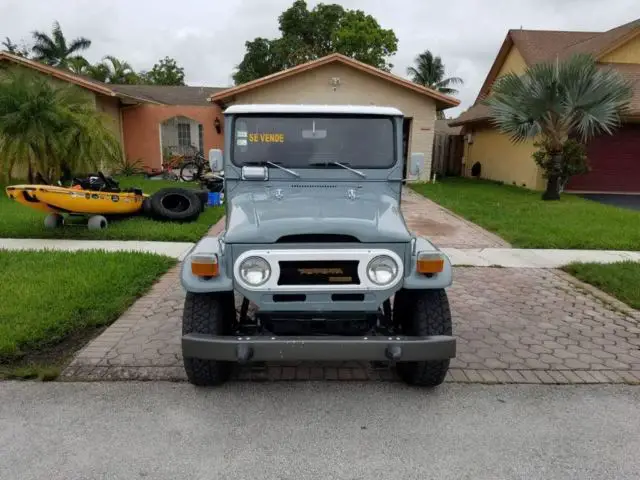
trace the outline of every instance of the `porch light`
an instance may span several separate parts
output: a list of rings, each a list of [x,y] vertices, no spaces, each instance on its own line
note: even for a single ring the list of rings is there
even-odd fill
[[[214,126],[216,130],[217,133],[220,134],[222,130],[222,126],[219,118],[217,116],[214,121]]]

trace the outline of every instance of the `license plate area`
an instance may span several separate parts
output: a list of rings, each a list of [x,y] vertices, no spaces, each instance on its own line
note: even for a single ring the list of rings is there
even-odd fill
[[[358,270],[359,261],[355,260],[294,260],[290,261],[279,261],[280,273],[277,284],[281,286],[308,285],[360,285]]]

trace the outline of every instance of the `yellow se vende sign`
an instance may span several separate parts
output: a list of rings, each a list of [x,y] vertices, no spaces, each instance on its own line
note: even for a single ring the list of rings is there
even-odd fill
[[[284,143],[284,134],[280,133],[249,133],[248,136],[248,141],[251,143]]]

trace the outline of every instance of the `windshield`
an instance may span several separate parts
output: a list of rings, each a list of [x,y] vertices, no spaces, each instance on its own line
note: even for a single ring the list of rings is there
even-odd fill
[[[272,162],[284,167],[295,168],[343,168],[339,164],[354,168],[390,168],[395,162],[394,133],[394,124],[391,117],[369,116],[299,116],[239,116],[235,118],[232,161],[236,166],[263,164]]]

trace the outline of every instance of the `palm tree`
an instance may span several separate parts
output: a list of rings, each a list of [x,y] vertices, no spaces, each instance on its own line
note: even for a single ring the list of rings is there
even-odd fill
[[[84,57],[77,55],[79,56],[74,56],[67,59],[67,67],[72,73],[80,75],[90,75],[91,71],[91,65]]]
[[[9,37],[5,37],[5,40],[1,43],[4,47],[5,51],[11,54],[26,58],[29,54],[29,48],[23,43],[19,45],[13,42]]]
[[[632,95],[632,86],[613,69],[599,67],[590,55],[576,55],[563,62],[539,63],[528,68],[522,76],[510,72],[499,78],[493,86],[491,95],[484,102],[489,106],[491,119],[500,131],[510,136],[513,142],[521,142],[533,138],[542,138],[552,159],[552,166],[547,173],[547,188],[543,195],[544,200],[558,200],[560,196],[560,180],[563,163],[562,152],[565,144],[570,138],[579,137],[583,142],[600,133],[612,134],[621,121],[621,116],[628,106]]]
[[[58,22],[56,21],[53,26],[51,37],[44,32],[36,31],[32,33],[35,42],[32,50],[35,55],[35,59],[44,63],[57,67],[66,68],[68,60],[71,57],[78,51],[87,49],[91,45],[91,41],[84,37],[79,37],[73,40],[68,44],[64,35]]]
[[[407,68],[407,72],[413,82],[419,84],[448,95],[455,95],[459,91],[450,87],[453,85],[463,85],[463,80],[458,77],[451,77],[445,78],[445,68],[440,56],[435,56],[428,50],[426,50],[415,58],[415,66],[411,66]]]
[[[101,62],[102,68],[95,66],[99,69],[100,75],[104,74],[104,81],[108,83],[119,84],[133,84],[138,83],[138,76],[134,71],[128,62],[120,60],[113,56],[108,55],[104,57],[102,64]]]
[[[119,142],[109,127],[107,117],[96,110],[95,105],[79,88],[71,85],[56,86],[44,76],[19,71],[9,72],[0,80],[0,171],[9,177],[15,169],[28,173],[30,182],[38,174],[46,179],[57,179],[63,171],[87,171],[95,168],[102,163],[113,163],[122,156]]]

